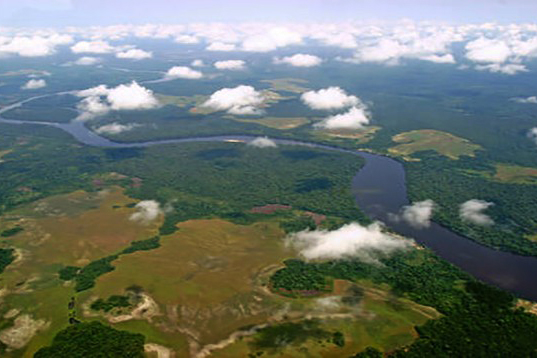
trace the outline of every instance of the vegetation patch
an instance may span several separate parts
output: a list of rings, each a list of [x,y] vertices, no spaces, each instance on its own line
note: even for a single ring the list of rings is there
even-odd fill
[[[15,260],[15,253],[14,255],[15,250],[11,248],[6,249],[2,248],[0,248],[0,273],[2,273],[7,266]]]
[[[72,325],[61,331],[55,336],[50,346],[42,348],[33,356],[36,358],[47,358],[70,357],[76,358],[97,357],[108,357],[127,358],[144,357],[144,349],[145,337],[141,334],[117,330],[97,322],[89,322]]]
[[[467,156],[474,157],[476,151],[481,149],[481,146],[473,143],[466,139],[458,137],[446,132],[427,129],[422,130],[415,130],[398,134],[392,137],[393,142],[401,143],[387,150],[392,154],[402,156],[408,159],[412,159],[411,155],[418,152],[430,151],[434,151],[442,155],[454,160],[458,159],[462,156]]]
[[[24,228],[19,226],[15,226],[15,227],[8,229],[5,230],[0,233],[0,236],[5,238],[13,236],[23,231],[24,229]]]
[[[308,83],[308,81],[303,79],[295,78],[280,78],[278,79],[272,79],[262,80],[259,82],[268,83],[274,91],[280,91],[289,92],[293,93],[300,94],[309,90],[309,88],[302,86]]]
[[[503,183],[520,184],[530,184],[534,185],[537,184],[537,168],[525,167],[503,163],[499,163],[495,165],[496,171],[492,179]]]
[[[269,128],[281,130],[287,130],[297,128],[302,126],[311,122],[307,117],[264,117],[253,119],[249,119],[241,118],[233,116],[228,116],[230,117],[225,117],[239,122],[252,123],[264,126]]]

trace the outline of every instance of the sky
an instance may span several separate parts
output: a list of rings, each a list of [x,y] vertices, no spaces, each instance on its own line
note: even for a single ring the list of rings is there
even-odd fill
[[[535,22],[537,11],[537,0],[255,0],[128,0],[0,0],[0,26],[51,26],[56,27],[69,26],[108,25],[122,23],[138,24],[154,23],[229,22],[262,21],[271,22],[286,22],[293,21],[308,22],[321,21],[332,22],[354,20],[377,20],[392,21],[404,18],[455,23],[478,23],[487,22],[510,23]]]

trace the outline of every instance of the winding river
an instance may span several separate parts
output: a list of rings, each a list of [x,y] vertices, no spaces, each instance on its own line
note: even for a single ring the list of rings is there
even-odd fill
[[[353,177],[352,188],[358,205],[371,218],[382,221],[395,231],[405,236],[413,238],[419,243],[430,248],[441,257],[483,281],[512,292],[521,297],[537,301],[537,258],[522,256],[496,250],[479,244],[463,236],[456,234],[432,221],[429,228],[417,229],[401,221],[397,222],[390,219],[390,214],[398,212],[405,205],[409,204],[406,191],[404,166],[400,163],[387,157],[364,152],[347,150],[313,143],[280,139],[274,139],[279,145],[297,145],[355,154],[364,158],[367,164]],[[177,139],[150,141],[138,143],[116,143],[100,136],[85,127],[82,121],[74,121],[67,123],[39,122],[4,119],[1,114],[32,100],[46,96],[37,96],[0,109],[0,123],[45,125],[62,129],[70,134],[81,143],[91,146],[121,148],[144,147],[163,144],[198,142],[220,142],[233,140],[246,141],[253,140],[253,136],[228,136],[196,137]]]

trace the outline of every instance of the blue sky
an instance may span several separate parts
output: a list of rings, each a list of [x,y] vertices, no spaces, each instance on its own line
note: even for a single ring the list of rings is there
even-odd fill
[[[453,23],[488,22],[510,23],[515,22],[535,22],[537,11],[537,0],[269,0],[143,0],[0,0],[0,25],[49,26],[82,25],[101,25],[121,23],[180,23],[222,21],[226,22],[249,21],[298,21],[302,22],[319,21],[364,20],[397,20],[403,18],[418,20],[448,21]]]

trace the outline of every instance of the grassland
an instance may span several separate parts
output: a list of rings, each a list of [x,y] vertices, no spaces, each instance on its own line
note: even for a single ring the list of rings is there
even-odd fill
[[[537,168],[525,167],[503,163],[499,163],[495,165],[496,171],[492,179],[503,183],[520,184],[537,184]]]
[[[354,141],[358,144],[368,143],[375,135],[376,132],[382,128],[374,125],[363,129],[357,130],[340,129],[338,130],[324,130],[315,132],[316,136],[322,139],[335,139],[339,138],[346,139],[350,139]]]
[[[69,312],[68,304],[74,292],[72,287],[59,280],[57,272],[62,265],[84,263],[128,246],[131,241],[149,237],[156,233],[158,224],[143,226],[128,219],[135,209],[124,206],[134,200],[123,195],[121,190],[114,188],[96,193],[79,192],[47,198],[4,215],[1,220],[1,225],[12,225],[15,221],[25,230],[4,240],[5,244],[15,248],[17,259],[7,267],[2,276],[1,304],[0,316],[4,316],[8,311],[16,312],[16,317],[29,316],[32,320],[27,320],[26,329],[20,329],[17,337],[23,346],[28,341],[25,347],[7,354],[7,356],[30,356],[41,347],[49,344],[55,334],[67,325]],[[41,327],[34,338],[31,328],[32,324]],[[10,324],[5,318],[0,318],[0,323],[9,329]]]
[[[302,86],[309,82],[306,80],[295,78],[281,78],[279,79],[262,80],[259,82],[268,83],[274,91],[280,91],[289,92],[293,93],[300,94],[309,90],[310,89]]]
[[[228,116],[225,118],[229,118],[239,122],[250,123],[258,124],[266,127],[281,130],[287,130],[296,128],[302,126],[311,122],[308,118],[304,117],[262,117],[258,119],[245,118],[241,118],[233,116]]]
[[[388,149],[389,153],[400,156],[408,160],[416,160],[410,156],[416,152],[430,151],[434,151],[441,155],[445,156],[451,159],[456,160],[463,156],[468,156],[473,157],[476,151],[481,149],[480,146],[471,142],[466,139],[458,137],[446,132],[427,129],[406,132],[398,134],[392,137],[393,141],[400,144]]]

